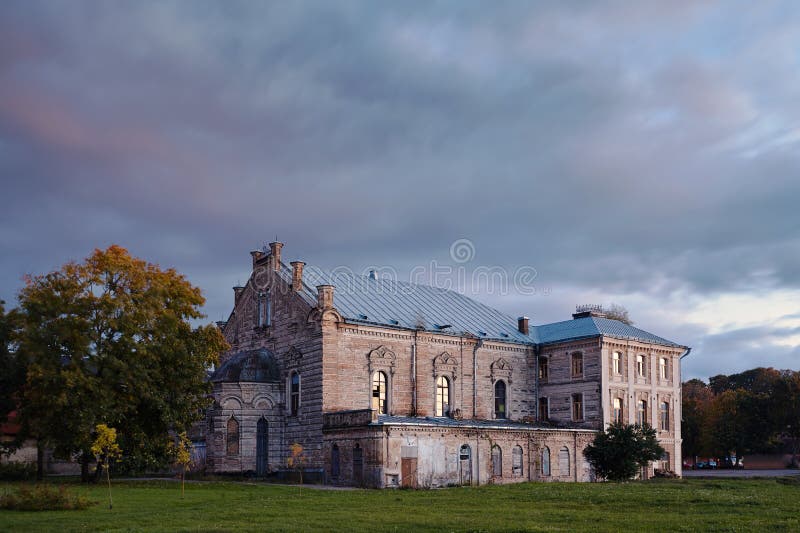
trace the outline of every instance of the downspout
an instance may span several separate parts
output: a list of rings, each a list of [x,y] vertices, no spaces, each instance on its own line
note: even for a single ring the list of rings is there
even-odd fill
[[[483,344],[483,339],[478,338],[473,350],[473,399],[472,403],[473,411],[473,419],[477,418],[477,351]]]
[[[684,353],[679,357],[679,386],[678,393],[680,401],[681,415],[681,440],[679,444],[681,447],[680,462],[676,456],[675,465],[676,472],[680,467],[680,474],[682,478],[682,468],[683,464],[682,447],[683,434],[682,432],[683,414],[682,391],[682,360],[686,357],[690,355],[692,348],[688,347]],[[693,464],[696,464],[696,455],[693,459]]]
[[[415,330],[413,336],[413,342],[411,348],[411,374],[412,396],[412,416],[417,416],[417,370],[416,366],[417,354],[417,330]]]
[[[537,343],[534,347],[534,416],[536,421],[541,422],[540,415],[539,405],[540,401],[539,399],[540,395],[539,390],[539,358],[541,351],[540,347]]]

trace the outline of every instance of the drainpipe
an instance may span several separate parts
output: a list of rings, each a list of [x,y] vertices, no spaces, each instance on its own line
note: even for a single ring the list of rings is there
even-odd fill
[[[415,329],[413,337],[413,342],[411,348],[411,374],[412,396],[412,416],[417,416],[417,370],[416,366],[417,358],[417,332]]]
[[[539,422],[541,421],[539,414],[539,405],[540,401],[539,399],[540,395],[539,390],[539,358],[541,351],[540,347],[538,344],[534,346],[534,419]]]
[[[473,404],[473,419],[477,418],[477,351],[483,344],[483,340],[479,338],[473,349]]]
[[[679,373],[679,387],[678,392],[680,400],[681,412],[681,423],[683,422],[683,418],[682,413],[683,413],[682,392],[682,360],[686,357],[690,355],[692,349],[690,347],[680,356]],[[680,462],[676,455],[675,462],[675,470],[680,469],[680,474],[682,478],[683,458],[682,454],[681,452],[680,457]],[[681,426],[681,441],[680,443],[682,453],[682,442],[683,436]],[[695,455],[694,460],[695,465],[697,457]]]

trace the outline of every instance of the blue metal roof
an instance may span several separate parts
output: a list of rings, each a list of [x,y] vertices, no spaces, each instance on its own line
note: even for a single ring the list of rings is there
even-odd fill
[[[311,306],[317,305],[317,285],[334,285],[334,306],[346,321],[410,329],[421,329],[442,334],[462,335],[469,334],[479,338],[529,344],[545,344],[602,335],[678,347],[679,345],[648,332],[612,319],[596,317],[587,317],[538,326],[530,325],[529,336],[518,331],[517,319],[452,290],[382,278],[372,278],[347,271],[330,273],[308,265],[303,272],[303,286],[298,293]],[[289,284],[292,280],[292,269],[283,263],[279,274]]]
[[[681,345],[665,339],[643,330],[616,320],[600,317],[584,317],[566,321],[543,325],[536,327],[540,344],[546,344],[581,338],[587,338],[602,335],[618,338],[634,340],[669,346],[680,347]]]

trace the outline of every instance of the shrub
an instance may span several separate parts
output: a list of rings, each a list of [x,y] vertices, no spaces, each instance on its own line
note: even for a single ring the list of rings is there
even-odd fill
[[[83,510],[97,503],[82,495],[72,493],[63,485],[56,487],[49,485],[37,485],[30,486],[21,486],[16,493],[7,494],[0,496],[0,509],[24,511],[69,510]]]
[[[0,480],[9,481],[16,481],[31,480],[35,478],[36,474],[36,465],[34,464],[21,462],[10,462],[8,463],[0,463]]]

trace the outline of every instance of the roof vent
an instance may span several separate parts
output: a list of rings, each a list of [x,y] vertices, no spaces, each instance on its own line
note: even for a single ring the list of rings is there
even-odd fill
[[[444,330],[452,327],[452,325],[450,324],[446,324],[442,325],[437,325],[436,327],[441,330]]]
[[[360,314],[358,315],[361,320],[367,320],[368,318],[368,316],[364,314]]]
[[[377,278],[376,270],[372,269],[370,270],[369,271],[369,279],[376,280]]]
[[[390,324],[395,325],[399,325],[399,321],[395,319],[390,319],[389,322]]]
[[[592,317],[599,317],[604,318],[606,317],[606,313],[602,305],[594,304],[586,304],[582,305],[576,305],[576,312],[572,314],[573,319]]]

